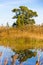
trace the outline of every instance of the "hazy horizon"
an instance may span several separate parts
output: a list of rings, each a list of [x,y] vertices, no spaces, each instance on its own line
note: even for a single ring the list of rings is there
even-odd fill
[[[8,21],[9,25],[12,25],[15,20],[12,19],[13,15],[14,17],[14,12],[13,14],[11,10],[14,8],[19,8],[19,6],[27,6],[28,8],[33,10],[37,12],[38,13],[38,17],[35,18],[36,24],[40,24],[43,23],[43,1],[41,0],[18,0],[20,1],[16,0],[0,0],[0,25],[3,25],[1,24],[6,25],[6,24]]]

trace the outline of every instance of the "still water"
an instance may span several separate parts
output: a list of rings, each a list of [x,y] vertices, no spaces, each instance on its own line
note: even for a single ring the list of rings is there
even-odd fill
[[[32,50],[32,52],[36,51],[37,53],[38,54],[34,57],[28,58],[26,61],[22,62],[22,65],[35,65],[37,60],[39,61],[40,59],[41,65],[43,64],[43,51],[39,50]],[[0,62],[4,62],[4,59],[7,58],[10,60],[11,60],[11,56],[15,54],[15,52],[14,52],[8,47],[0,46],[0,52],[2,52],[3,53],[1,58],[0,59],[1,59]],[[10,62],[10,61],[9,60],[9,62]],[[9,65],[10,65],[10,64],[9,63]]]

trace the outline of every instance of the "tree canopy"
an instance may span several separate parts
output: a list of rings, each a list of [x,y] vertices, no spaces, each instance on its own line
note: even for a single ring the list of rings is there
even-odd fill
[[[15,16],[14,14],[13,19],[17,19],[16,22],[17,27],[18,26],[22,26],[28,24],[33,24],[31,25],[35,24],[35,19],[34,21],[33,17],[37,17],[38,15],[36,14],[38,13],[29,9],[27,8],[29,7],[23,6],[18,7],[20,8],[15,8],[11,11],[15,13]],[[13,24],[13,26],[14,26],[14,25]]]

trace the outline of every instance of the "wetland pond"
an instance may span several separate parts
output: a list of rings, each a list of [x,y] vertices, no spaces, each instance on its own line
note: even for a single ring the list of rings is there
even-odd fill
[[[0,62],[2,62],[2,65],[3,65],[4,59],[7,58],[8,58],[8,65],[10,65],[11,61],[10,63],[11,59],[11,55],[12,56],[16,54],[18,54],[19,55],[17,60],[19,60],[22,64],[23,65],[36,65],[36,61],[40,61],[42,63],[39,65],[43,65],[43,51],[39,49],[40,50],[31,49],[27,50],[27,49],[19,51],[14,51],[10,48],[8,47],[0,46],[0,52],[2,52],[2,56],[0,58]]]

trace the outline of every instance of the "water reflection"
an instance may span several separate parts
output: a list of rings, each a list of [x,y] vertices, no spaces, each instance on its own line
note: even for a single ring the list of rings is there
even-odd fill
[[[28,59],[24,62],[21,64],[26,65],[35,65],[37,60],[37,56],[35,57],[31,57],[33,58]]]
[[[40,65],[43,65],[43,51],[39,49],[36,50],[37,54],[35,57],[28,58],[28,59],[21,64],[25,65],[36,65],[36,61],[38,61]],[[31,51],[33,51],[32,49]]]
[[[0,65],[3,65],[5,61],[5,63],[6,63],[8,59],[9,64],[11,60],[11,56],[15,54],[15,52],[14,52],[8,47],[0,46]]]
[[[2,46],[0,46],[0,52],[2,52],[2,56],[9,57],[10,57],[16,53],[14,52],[13,52],[11,48]]]
[[[19,51],[20,54],[20,53],[22,58],[24,57],[24,58],[21,63],[22,65],[35,65],[36,64],[36,62],[38,60],[38,62],[40,62],[40,65],[42,65],[43,64],[43,51],[40,50],[40,49],[39,50],[36,50],[34,49],[32,50],[31,48],[30,51],[29,50]],[[0,46],[0,65],[2,64],[3,65],[4,61],[7,63],[6,58],[8,60],[8,65],[11,65],[11,62],[12,60],[11,58],[13,55],[15,55],[16,52],[13,52],[11,48],[8,47]],[[18,62],[18,60],[20,61],[19,58],[20,58],[20,55],[19,56],[18,59],[16,60],[16,63],[18,65],[19,64],[20,65],[20,63]],[[37,55],[34,57],[34,56],[32,52],[37,52]],[[30,58],[28,58],[29,57],[28,54],[30,54]],[[16,55],[13,60],[15,60]],[[27,58],[27,60],[24,60],[25,59]],[[25,57],[27,57],[25,58]],[[31,52],[30,51],[31,51]],[[21,53],[20,52],[21,52]],[[28,53],[27,52],[28,52]],[[22,54],[21,54],[22,53]],[[27,56],[28,56],[28,57]],[[24,61],[23,61],[24,60]]]

